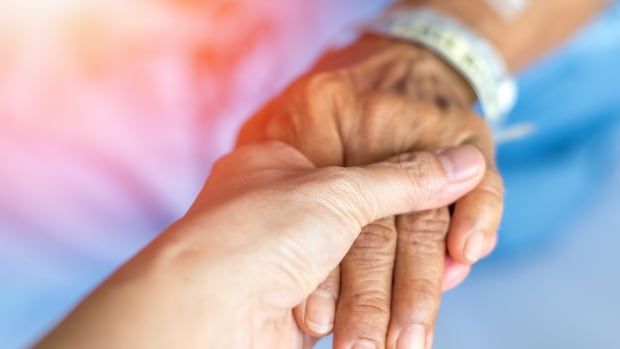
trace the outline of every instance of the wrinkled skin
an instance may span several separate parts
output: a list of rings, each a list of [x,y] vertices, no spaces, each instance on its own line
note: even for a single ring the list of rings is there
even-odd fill
[[[334,167],[318,169],[299,151],[280,142],[267,142],[241,148],[218,161],[204,187],[189,212],[126,263],[78,305],[76,309],[35,347],[43,349],[88,348],[92,349],[127,348],[292,349],[308,349],[314,344],[314,339],[304,334],[296,324],[293,308],[307,297],[341,261],[365,225],[380,218],[404,212],[429,210],[453,203],[480,183],[486,167],[481,152],[470,146],[449,149],[440,153],[422,152],[402,154],[385,162],[354,168]]]
[[[399,337],[425,337],[426,348],[432,345],[433,330],[441,292],[455,286],[464,280],[472,264],[489,253],[494,247],[503,205],[503,188],[501,178],[494,166],[494,146],[490,131],[484,120],[470,111],[469,106],[473,101],[473,93],[461,77],[437,57],[420,47],[386,39],[369,37],[324,59],[313,71],[296,82],[249,121],[240,133],[239,143],[244,144],[264,140],[280,140],[297,148],[318,167],[336,165],[355,166],[373,163],[403,152],[421,150],[436,150],[464,144],[474,145],[485,155],[488,170],[478,188],[455,204],[452,210],[447,207],[436,210],[388,218],[372,223],[365,228],[341,264],[295,312],[298,324],[306,333],[319,338],[333,331],[335,349],[350,349],[357,341],[381,348],[396,348]]]

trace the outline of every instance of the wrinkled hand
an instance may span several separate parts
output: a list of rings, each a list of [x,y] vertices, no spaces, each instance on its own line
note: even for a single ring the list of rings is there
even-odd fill
[[[339,268],[335,269],[310,297],[296,309],[297,320],[307,333],[319,337],[334,331],[335,349],[349,349],[357,342],[371,343],[367,348],[414,348],[412,344],[430,347],[441,291],[454,287],[465,278],[471,265],[491,251],[496,242],[496,234],[503,209],[503,188],[501,179],[494,165],[494,147],[491,134],[483,119],[468,110],[474,98],[472,92],[459,75],[432,54],[416,46],[378,38],[366,38],[355,45],[328,57],[310,74],[296,82],[284,93],[268,105],[245,126],[240,135],[240,144],[264,140],[281,140],[299,149],[319,167],[335,165],[355,166],[372,163],[406,151],[441,149],[464,144],[474,145],[484,154],[488,167],[482,182],[474,191],[457,202],[452,212],[446,207],[431,211],[407,214],[376,221],[365,227]]]
[[[346,254],[362,227],[374,220],[397,213],[430,209],[449,204],[476,186],[481,179],[485,166],[482,156],[473,146],[450,149],[440,154],[428,153],[404,153],[391,161],[363,167],[318,169],[298,151],[282,143],[272,142],[242,148],[219,161],[201,193],[188,213],[106,281],[46,338],[37,348],[149,348],[272,349],[309,348],[313,343],[298,327],[293,316],[293,308],[309,295]]]

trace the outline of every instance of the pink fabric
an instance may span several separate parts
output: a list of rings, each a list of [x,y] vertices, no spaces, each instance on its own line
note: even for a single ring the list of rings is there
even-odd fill
[[[335,31],[379,7],[382,1],[359,4],[355,1],[301,0],[214,0],[206,1],[88,0],[5,0],[0,3],[0,285],[0,318],[12,319],[8,322],[0,321],[0,347],[21,346],[46,327],[99,280],[185,211],[198,191],[214,159],[231,148],[239,123],[315,59]]]

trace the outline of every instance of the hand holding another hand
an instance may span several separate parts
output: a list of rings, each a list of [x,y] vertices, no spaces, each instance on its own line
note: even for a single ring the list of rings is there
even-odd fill
[[[501,178],[494,165],[494,146],[490,130],[483,119],[468,110],[475,97],[466,82],[444,62],[423,48],[396,41],[367,36],[354,45],[327,57],[311,73],[297,81],[280,96],[273,100],[244,127],[239,139],[241,144],[267,140],[280,140],[297,148],[317,166],[358,166],[380,161],[404,152],[442,149],[467,144],[478,148],[486,159],[487,169],[479,186],[456,203],[451,214],[448,207],[385,218],[367,225],[340,266],[333,271],[311,296],[296,309],[297,322],[309,334],[318,337],[334,332],[335,349],[349,349],[358,341],[368,341],[378,348],[394,348],[403,331],[413,324],[419,325],[430,347],[441,291],[454,287],[466,277],[471,265],[491,251],[494,246],[503,206],[503,188]]]
[[[75,309],[64,322],[39,344],[39,348],[253,348],[308,348],[315,342],[299,329],[294,319],[293,308],[312,292],[334,267],[339,264],[364,226],[383,217],[408,212],[418,212],[448,205],[478,185],[485,172],[484,158],[471,146],[450,149],[440,153],[405,153],[388,161],[362,167],[317,169],[304,155],[283,143],[267,143],[243,147],[219,161],[201,193],[188,213],[112,276]]]

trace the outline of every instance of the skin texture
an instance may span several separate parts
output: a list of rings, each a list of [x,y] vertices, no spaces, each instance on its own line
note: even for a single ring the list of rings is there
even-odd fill
[[[497,241],[496,233],[503,207],[503,187],[493,161],[493,145],[487,128],[467,110],[475,98],[467,84],[448,66],[422,48],[392,40],[364,37],[356,44],[338,53],[329,55],[307,76],[299,80],[247,124],[240,136],[240,144],[269,139],[281,140],[297,147],[318,166],[335,165],[357,165],[379,160],[404,150],[440,148],[457,144],[475,144],[485,155],[490,169],[479,189],[455,205],[452,216],[446,208],[422,217],[411,215],[375,222],[366,228],[341,266],[333,271],[312,296],[296,309],[297,320],[307,333],[317,337],[326,335],[335,329],[335,348],[349,349],[360,340],[368,347],[395,348],[404,323],[418,323],[425,329],[410,337],[425,337],[426,347],[432,346],[433,328],[440,295],[439,278],[445,291],[464,281],[472,264],[489,253]],[[608,1],[557,0],[533,1],[516,18],[503,18],[483,0],[460,1],[446,0],[402,0],[394,6],[427,6],[451,15],[492,43],[514,72],[559,44],[601,9]],[[444,244],[440,239],[447,234],[447,256],[443,262],[438,255]],[[432,247],[418,248],[433,241]],[[411,347],[405,340],[401,347]]]
[[[293,308],[313,291],[332,269],[340,263],[364,226],[383,217],[406,212],[424,212],[450,204],[480,183],[485,171],[485,162],[481,154],[472,146],[449,149],[440,153],[404,153],[385,162],[362,167],[348,168],[334,167],[318,169],[302,154],[285,144],[273,142],[244,147],[220,160],[189,212],[101,285],[40,343],[37,348],[197,348],[229,349],[266,348],[270,349],[309,348],[315,343],[298,328],[293,315]]]
[[[285,142],[300,150],[317,166],[356,166],[376,162],[406,151],[442,149],[465,144],[473,145],[481,151],[487,161],[487,170],[479,187],[456,203],[451,214],[448,207],[422,213],[414,213],[383,219],[366,226],[342,263],[295,312],[298,323],[309,334],[318,338],[334,331],[335,349],[348,349],[359,342],[375,348],[408,348],[416,341],[430,345],[441,292],[461,282],[470,270],[468,266],[490,252],[494,245],[503,205],[502,181],[494,166],[494,148],[491,134],[484,120],[467,110],[474,96],[462,78],[439,59],[422,48],[408,44],[374,37],[367,37],[351,47],[326,57],[312,72],[295,83],[254,117],[243,129],[239,138],[240,144],[273,139]],[[413,335],[406,335],[411,325],[418,329]]]
[[[335,318],[337,348],[350,348],[355,342],[369,347],[430,346],[441,287],[448,288],[463,279],[473,258],[467,258],[463,250],[475,230],[484,232],[482,256],[492,248],[501,204],[501,183],[493,168],[491,138],[480,120],[466,111],[473,99],[471,91],[451,69],[420,48],[386,40],[366,39],[344,54],[332,56],[247,125],[240,139],[242,144],[277,138],[293,145],[312,160],[283,151],[241,152],[224,160],[191,212],[106,282],[39,346],[43,347],[134,348],[179,347],[238,348],[259,347],[269,348],[310,346],[314,341],[303,334],[322,335],[332,330]],[[367,164],[406,150],[442,148],[468,142],[484,152],[488,168],[478,189],[460,200],[450,216],[445,202],[416,206],[409,202],[396,209],[389,197],[379,197],[385,187],[375,193],[373,209],[368,210],[368,200],[354,195],[390,181],[385,178],[368,182],[351,181],[351,174],[332,170],[314,173],[311,163],[319,166]],[[520,67],[558,42],[600,8],[604,1],[558,0],[532,1],[532,6],[518,21],[502,22],[480,1],[411,1],[407,3],[430,5],[451,13],[496,44],[513,70]],[[404,187],[387,191],[391,194],[421,195],[431,200],[433,190],[407,191]],[[328,323],[317,331],[307,318],[317,316]],[[354,245],[341,263],[342,273],[337,269],[327,276],[353,243]],[[316,198],[320,204],[307,206],[306,197],[324,193]],[[379,220],[383,215],[413,211],[417,212]],[[436,180],[443,178],[440,172],[423,178]],[[297,186],[313,189],[299,193]],[[551,27],[548,18],[559,19]],[[361,238],[353,241],[361,229]]]

